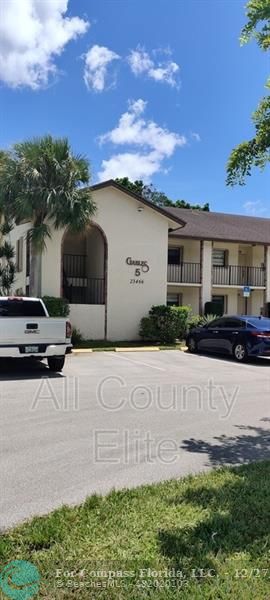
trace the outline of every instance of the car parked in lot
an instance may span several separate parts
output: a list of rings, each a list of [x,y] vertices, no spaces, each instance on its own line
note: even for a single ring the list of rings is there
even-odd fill
[[[225,353],[231,355],[239,362],[243,362],[253,356],[270,356],[270,318],[258,316],[226,316],[215,319],[204,326],[191,329],[186,340],[189,351],[193,353],[198,352],[204,352]]]
[[[60,372],[64,366],[66,353],[71,346],[71,324],[66,318],[50,318],[47,310],[42,300],[37,298],[19,297],[0,297],[0,358],[12,359],[13,358],[34,358],[38,360],[46,359],[50,370]]]

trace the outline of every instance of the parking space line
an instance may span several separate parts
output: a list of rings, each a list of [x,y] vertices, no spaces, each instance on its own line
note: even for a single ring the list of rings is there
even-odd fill
[[[132,363],[132,364],[145,366],[153,369],[161,371],[166,372],[166,369],[161,367],[151,365],[151,364],[142,361],[134,360],[133,360],[129,357],[125,357],[121,352],[121,355],[120,355],[116,353],[108,353],[113,357],[121,360],[122,359]]]

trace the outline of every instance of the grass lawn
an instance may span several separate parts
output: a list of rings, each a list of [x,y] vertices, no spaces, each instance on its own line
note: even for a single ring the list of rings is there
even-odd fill
[[[186,600],[253,599],[270,599],[270,462],[260,462],[232,469],[222,469],[176,481],[119,492],[113,492],[105,498],[92,496],[81,506],[74,508],[64,507],[43,518],[38,518],[3,535],[0,544],[0,556],[1,566],[14,559],[31,560],[39,569],[41,576],[40,598],[55,599],[75,598],[86,600],[94,598],[122,600],[149,599],[166,600],[180,597]],[[90,571],[125,571],[125,577],[111,578],[109,587],[107,578],[102,578],[102,572],[96,579]],[[143,571],[139,577],[140,569],[153,569],[151,577]],[[183,572],[176,577],[174,570]],[[163,576],[167,568],[169,577]]]

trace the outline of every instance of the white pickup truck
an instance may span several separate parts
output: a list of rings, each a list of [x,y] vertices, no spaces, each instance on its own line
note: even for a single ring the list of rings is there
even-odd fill
[[[67,350],[71,348],[71,326],[69,321],[64,318],[50,318],[46,308],[42,300],[37,298],[19,297],[0,297],[0,358],[34,358],[41,360],[46,357],[50,370],[59,372],[63,368],[65,361],[65,357]]]

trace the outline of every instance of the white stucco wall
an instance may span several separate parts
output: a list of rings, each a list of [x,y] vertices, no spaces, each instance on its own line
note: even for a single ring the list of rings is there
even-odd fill
[[[98,208],[93,223],[99,225],[104,232],[107,240],[108,249],[107,268],[107,340],[130,340],[138,338],[139,324],[142,317],[146,315],[153,304],[162,304],[166,303],[168,228],[169,224],[167,219],[152,209],[140,204],[140,202],[113,188],[104,188],[93,192],[93,196]],[[64,231],[56,231],[47,244],[47,248],[42,258],[42,294],[61,295],[61,245]],[[149,268],[149,272],[136,276],[135,272],[136,266],[131,266],[126,263],[128,256],[134,260],[147,261]],[[82,319],[87,309],[81,305],[77,305],[76,311],[72,313],[77,323],[81,323],[80,329],[82,329]],[[144,210],[138,211],[139,206]],[[99,324],[96,330],[100,331]]]
[[[167,248],[168,244],[168,220],[152,209],[142,205],[143,211],[138,211],[141,203],[112,188],[105,188],[95,192],[95,199],[99,208],[95,219],[106,234],[108,246],[108,261],[107,268],[108,272],[107,287],[107,339],[112,340],[129,340],[138,338],[139,320],[147,314],[152,304],[164,304],[166,299]],[[125,262],[129,256],[134,260],[147,261],[150,271],[139,276],[135,275],[135,266],[130,266]],[[138,281],[142,279],[143,283],[131,283]]]
[[[105,306],[103,305],[70,304],[70,314],[69,318],[73,327],[76,327],[81,333],[84,339],[95,340],[100,340],[104,339],[105,331],[104,332],[105,320]]]
[[[49,295],[58,297],[61,296],[62,280],[62,240],[64,232],[59,230],[53,232],[52,238],[47,242],[47,246],[42,256],[42,275],[41,279],[42,291],[42,295]]]

